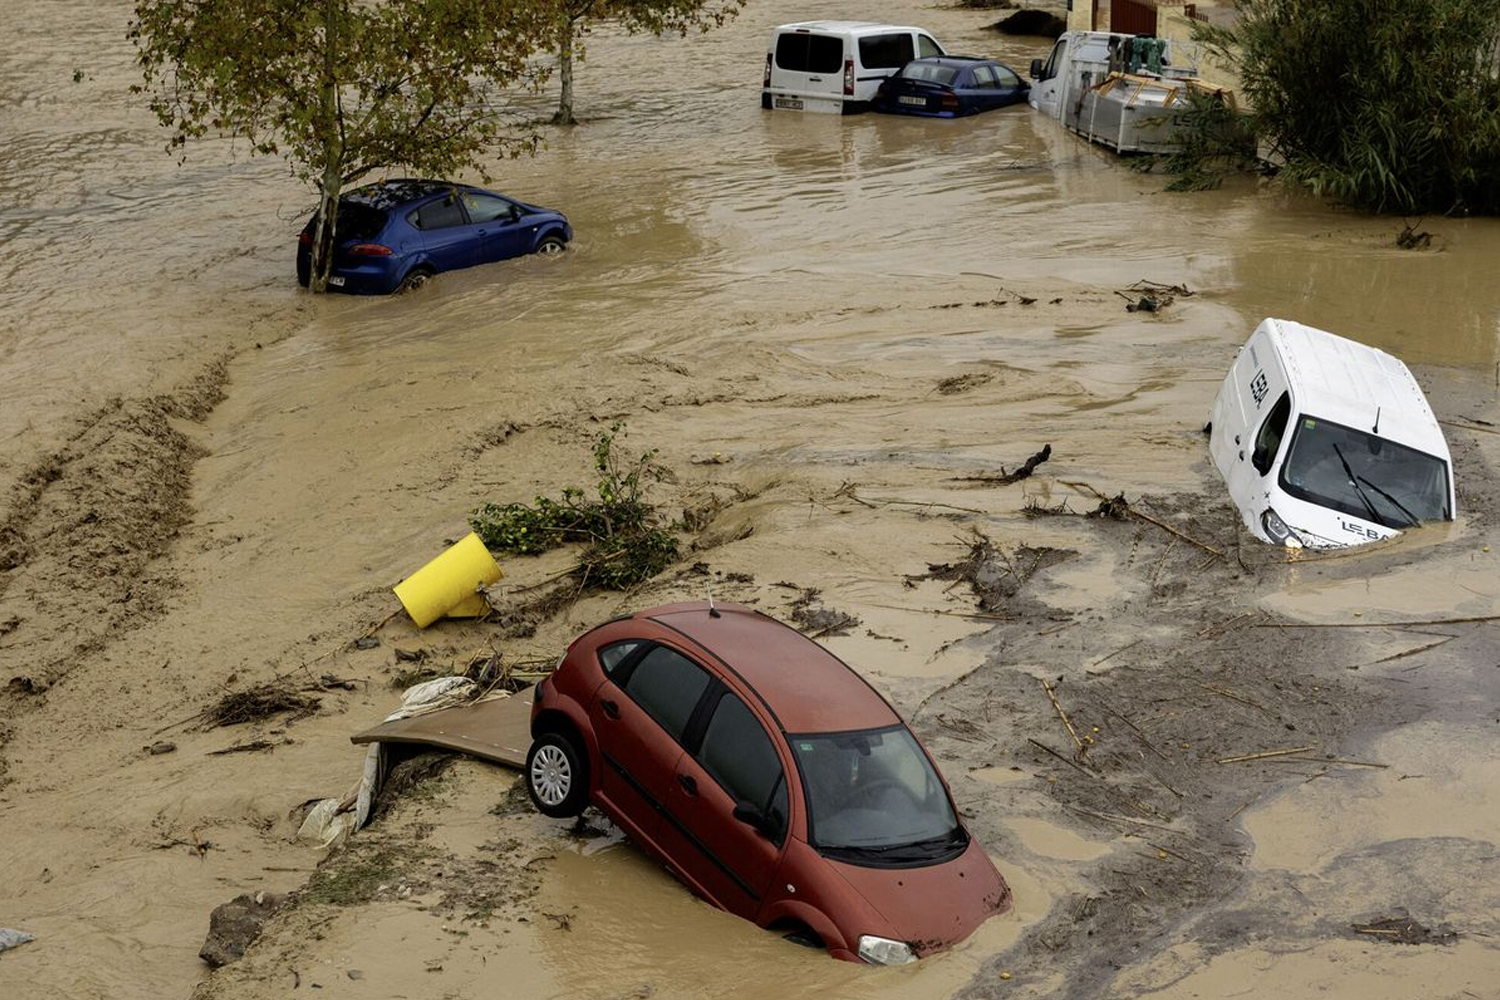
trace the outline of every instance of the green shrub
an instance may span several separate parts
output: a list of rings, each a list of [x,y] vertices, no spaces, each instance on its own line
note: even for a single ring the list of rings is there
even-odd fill
[[[1500,0],[1239,0],[1239,22],[1230,29],[1207,28],[1199,34],[1238,63],[1254,131],[1293,182],[1361,209],[1395,213],[1500,214]]]
[[[655,463],[656,449],[648,450],[632,463],[622,466],[614,450],[617,438],[625,432],[618,422],[599,435],[592,449],[597,480],[594,500],[578,487],[563,488],[560,500],[538,495],[533,503],[484,504],[471,514],[470,525],[490,550],[518,555],[536,555],[570,542],[586,546],[575,573],[582,585],[624,590],[661,572],[677,558],[678,544],[673,528],[643,496],[648,484],[665,478],[667,471]]]

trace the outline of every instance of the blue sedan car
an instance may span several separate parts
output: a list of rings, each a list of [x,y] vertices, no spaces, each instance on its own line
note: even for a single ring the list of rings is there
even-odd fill
[[[1030,87],[1013,70],[994,60],[959,56],[941,56],[916,59],[905,64],[898,73],[886,79],[880,86],[872,102],[875,111],[949,118],[973,114],[1027,101]]]
[[[443,181],[399,179],[359,187],[340,196],[330,288],[357,294],[386,294],[416,288],[437,273],[533,253],[548,255],[562,252],[572,237],[572,229],[561,212],[528,204],[469,185]],[[315,214],[300,234],[296,265],[299,282],[305,286],[310,282],[312,244],[318,219]]]

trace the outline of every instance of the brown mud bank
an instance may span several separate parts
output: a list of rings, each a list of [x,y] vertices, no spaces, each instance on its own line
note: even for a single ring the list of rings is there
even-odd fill
[[[1493,566],[1466,567],[1496,535],[1495,464],[1475,436],[1454,440],[1458,474],[1471,500],[1461,526],[1425,528],[1379,548],[1288,559],[1247,535],[1201,462],[1204,492],[1118,497],[1087,485],[1061,445],[1022,483],[994,486],[1002,463],[959,477],[910,470],[859,484],[813,472],[795,484],[767,480],[721,452],[685,471],[666,493],[684,499],[716,486],[725,499],[703,524],[682,567],[622,598],[595,597],[527,625],[534,639],[556,643],[615,608],[714,594],[797,622],[876,678],[939,758],[968,821],[1016,887],[1019,905],[955,951],[910,970],[851,970],[700,904],[591,813],[577,828],[536,817],[510,773],[469,763],[395,807],[375,828],[327,860],[242,963],[215,972],[202,997],[271,997],[300,982],[349,996],[378,982],[388,989],[482,990],[498,970],[530,995],[683,996],[1185,996],[1270,984],[1291,996],[1363,996],[1373,976],[1393,998],[1431,978],[1456,998],[1484,988],[1494,961],[1493,794],[1480,789],[1500,755],[1480,745],[1468,765],[1433,766],[1452,745],[1489,734],[1500,689],[1494,608],[1449,594],[1445,616],[1403,601],[1402,576],[1449,573],[1461,591]],[[511,626],[502,622],[416,633],[394,621],[377,633],[386,646],[348,655],[339,670],[366,677],[410,661],[414,644],[439,661]],[[807,551],[886,562],[889,572],[853,580],[808,570]],[[557,565],[512,561],[516,603]],[[326,885],[363,880],[373,887],[353,897],[330,898]],[[1387,796],[1407,819],[1388,820]]]

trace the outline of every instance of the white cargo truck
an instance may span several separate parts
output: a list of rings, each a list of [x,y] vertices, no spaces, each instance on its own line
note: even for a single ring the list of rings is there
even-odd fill
[[[1032,60],[1030,104],[1068,129],[1120,152],[1162,152],[1174,147],[1174,118],[1189,106],[1188,89],[1223,93],[1197,79],[1199,47],[1194,44],[1111,32],[1069,31],[1059,37],[1047,59]]]

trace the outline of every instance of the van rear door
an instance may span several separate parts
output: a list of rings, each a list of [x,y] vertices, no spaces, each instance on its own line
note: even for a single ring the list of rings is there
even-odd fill
[[[831,111],[836,113],[842,110],[844,62],[844,40],[841,36],[819,33],[804,28],[777,34],[773,47],[769,89],[772,109]]]

